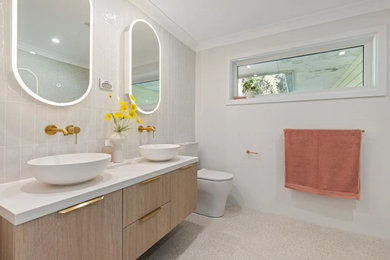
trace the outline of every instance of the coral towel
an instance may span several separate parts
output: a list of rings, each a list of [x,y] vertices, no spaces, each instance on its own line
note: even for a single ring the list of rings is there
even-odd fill
[[[360,200],[360,179],[359,175],[361,139],[362,135],[361,130],[316,130],[294,129],[284,129],[285,155],[285,187],[297,190],[318,194]]]

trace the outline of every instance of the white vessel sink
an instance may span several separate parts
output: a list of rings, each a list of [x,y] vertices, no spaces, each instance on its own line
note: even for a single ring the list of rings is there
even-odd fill
[[[149,160],[154,161],[166,161],[172,159],[176,157],[179,151],[180,145],[174,144],[148,144],[150,145],[145,145],[139,146],[140,152],[143,157]]]
[[[74,154],[67,154],[43,157],[34,159],[27,162],[28,165],[33,176],[39,181],[44,183],[60,185],[66,185],[84,182],[94,178],[103,173],[111,159],[111,155],[102,153],[76,153]]]

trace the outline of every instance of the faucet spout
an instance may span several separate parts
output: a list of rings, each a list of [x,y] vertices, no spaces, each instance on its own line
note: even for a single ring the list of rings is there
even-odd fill
[[[69,134],[67,130],[66,129],[62,129],[61,128],[57,129],[57,132],[62,132],[64,136],[67,136]]]
[[[146,126],[148,127],[139,126],[138,129],[139,132],[147,131],[148,132],[152,131],[153,133],[153,137],[154,139],[154,134],[156,130],[157,129],[153,126]]]
[[[146,126],[148,127],[139,126],[138,129],[139,132],[145,131],[149,132],[151,131],[155,132],[156,130],[157,129],[153,126]]]
[[[50,125],[46,126],[45,130],[46,134],[51,135],[53,135],[57,133],[58,132],[62,132],[64,136],[67,136],[69,134],[67,130],[66,129],[58,128],[56,127],[58,126],[53,125]]]

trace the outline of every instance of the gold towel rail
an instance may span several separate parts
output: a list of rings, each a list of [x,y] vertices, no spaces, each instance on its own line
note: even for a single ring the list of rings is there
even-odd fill
[[[248,155],[251,154],[258,154],[258,152],[254,152],[249,150],[246,150],[246,152]]]

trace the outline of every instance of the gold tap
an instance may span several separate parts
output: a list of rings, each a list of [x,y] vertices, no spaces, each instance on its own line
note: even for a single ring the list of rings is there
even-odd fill
[[[67,130],[69,134],[75,134],[75,144],[77,144],[77,138],[78,132],[79,134],[81,130],[80,127],[71,125],[69,125],[66,127],[66,131]]]
[[[138,127],[138,131],[141,132],[145,131],[149,132],[152,131],[153,133],[153,138],[154,136],[154,132],[155,134],[156,128],[154,126],[150,126],[144,127],[142,125]]]
[[[62,132],[64,136],[75,134],[75,144],[77,144],[77,134],[81,131],[80,127],[71,125],[68,125],[65,129],[57,128],[57,126],[53,125],[47,125],[45,129],[45,133],[49,135],[54,135],[58,132]]]
[[[57,126],[53,125],[49,125],[45,127],[45,133],[49,135],[54,135],[58,132],[62,132],[64,136],[67,136],[69,134],[67,130],[65,129],[57,128]]]

